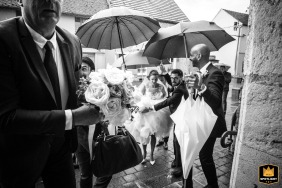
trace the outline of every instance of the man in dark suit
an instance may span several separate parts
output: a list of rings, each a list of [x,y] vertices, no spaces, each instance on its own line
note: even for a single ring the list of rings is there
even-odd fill
[[[227,103],[227,101],[226,101],[229,90],[229,85],[231,81],[232,78],[231,73],[227,72],[227,67],[225,66],[220,66],[220,70],[221,70],[224,76],[225,81],[223,91],[222,99],[222,103],[224,114],[225,115],[226,115]]]
[[[198,67],[203,76],[202,83],[199,83],[199,79],[195,78],[187,77],[187,81],[185,77],[185,79],[189,86],[195,89],[198,94],[202,96],[204,100],[213,110],[214,114],[218,116],[217,120],[211,133],[200,152],[199,156],[203,171],[207,179],[208,185],[205,187],[212,188],[218,188],[217,178],[215,165],[213,159],[213,150],[215,142],[217,137],[221,137],[222,133],[227,130],[222,107],[222,95],[224,83],[224,77],[222,73],[219,69],[212,65],[209,61],[210,50],[205,44],[199,44],[191,48],[191,53],[190,59],[193,63],[193,67]],[[195,96],[195,98],[199,95]]]
[[[82,54],[80,42],[75,36],[56,26],[61,16],[62,0],[52,0],[48,1],[42,0],[18,0],[22,7],[23,17],[19,17],[0,22],[0,118],[0,188],[15,187],[33,187],[38,179],[42,176],[45,188],[67,187],[72,188],[76,186],[71,153],[75,151],[77,146],[77,136],[74,126],[94,124],[101,120],[102,115],[94,108],[83,106],[77,108],[76,81],[80,67]]]
[[[173,89],[170,97],[169,97],[165,100],[155,105],[150,109],[148,110],[153,110],[157,111],[168,106],[169,106],[170,112],[174,113],[181,102],[183,95],[186,100],[188,97],[188,91],[187,91],[185,83],[183,81],[183,72],[179,69],[173,69],[170,76],[167,74],[165,74],[166,79],[170,79],[172,84],[172,89]],[[172,164],[172,167],[175,168],[172,172],[172,175],[177,176],[181,176],[182,174],[182,167],[180,151],[180,147],[176,137],[174,133],[173,143],[174,147],[174,149],[175,159]],[[146,112],[146,111],[147,110],[143,111]],[[175,125],[174,128],[175,130]]]

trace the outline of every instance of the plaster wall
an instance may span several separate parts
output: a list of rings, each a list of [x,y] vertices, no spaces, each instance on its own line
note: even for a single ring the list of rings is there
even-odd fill
[[[245,80],[243,90],[241,107],[238,133],[231,176],[230,185],[231,188],[246,187],[282,187],[281,177],[282,157],[282,93],[282,51],[282,0],[270,0],[266,1],[256,0],[252,0],[250,7],[250,17],[249,21],[250,29],[247,45],[244,68]],[[266,164],[272,164],[280,167],[279,182],[270,186],[259,182],[258,177],[258,167]]]

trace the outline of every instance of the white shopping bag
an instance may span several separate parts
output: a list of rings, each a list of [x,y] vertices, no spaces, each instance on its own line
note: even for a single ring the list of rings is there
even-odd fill
[[[195,102],[190,96],[186,101],[182,100],[176,111],[170,116],[175,123],[175,134],[179,143],[181,152],[181,156],[183,171],[183,175],[186,180],[190,170],[193,164],[195,159],[209,136],[215,124],[217,117],[213,112],[209,105],[203,99],[197,98]]]

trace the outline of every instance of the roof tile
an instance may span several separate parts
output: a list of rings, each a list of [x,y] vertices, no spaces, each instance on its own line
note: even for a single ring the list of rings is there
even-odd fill
[[[15,8],[20,8],[20,7],[16,0],[1,0],[0,3],[0,7]]]
[[[107,2],[107,0],[64,0],[63,9],[63,13],[67,14],[84,16],[85,17],[90,17],[95,14],[101,10],[103,10],[109,8],[109,6]]]
[[[233,17],[239,21],[244,25],[246,26],[248,25],[248,21],[249,15],[247,14],[237,12],[229,10],[223,9],[225,11]]]
[[[112,7],[116,7],[123,6],[136,10],[142,11],[152,17],[156,19],[171,21],[177,22],[184,21],[190,21],[187,17],[173,0],[110,0],[110,6]]]
[[[124,6],[136,10],[142,11],[152,17],[156,19],[176,22],[183,21],[190,21],[187,17],[173,0],[64,0],[63,9],[62,7],[63,13],[71,15],[77,15],[88,18],[101,10],[109,8],[108,1],[110,2],[110,7],[115,7]],[[19,8],[19,6],[16,0],[0,0],[0,7]]]

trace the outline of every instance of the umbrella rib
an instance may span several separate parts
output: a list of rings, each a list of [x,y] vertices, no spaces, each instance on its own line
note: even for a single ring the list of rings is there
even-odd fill
[[[150,27],[140,20],[138,19],[135,20],[139,22],[140,22],[146,26],[148,28],[154,33],[156,32]],[[136,26],[143,34],[148,41],[150,39],[145,36],[147,35],[144,35],[144,33]],[[134,17],[128,16],[128,18],[132,18]],[[146,19],[148,18],[144,17],[142,18],[146,18]],[[152,21],[151,23],[153,23]],[[154,23],[154,25],[155,25],[155,24]]]
[[[132,33],[128,27],[122,19],[120,19],[120,22],[123,22],[125,26],[128,30],[132,37],[134,41],[135,45],[137,45],[137,42],[136,42],[134,37]],[[128,20],[131,24],[132,22],[131,23],[128,19],[127,22]],[[122,42],[123,42],[123,41],[122,40]],[[123,45],[124,45],[124,44],[123,43]]]
[[[217,46],[215,46],[215,44],[213,42],[208,36],[201,32],[197,32],[195,33],[199,33],[205,36],[211,43],[215,48],[216,49],[218,50]]]
[[[91,41],[90,39],[91,39],[95,32],[99,27],[96,27],[95,29],[91,34],[89,38],[88,42],[86,46],[88,47],[88,46]],[[103,22],[105,22],[105,20],[100,20]],[[99,20],[98,24],[100,22]],[[90,28],[92,26],[88,27]],[[88,24],[90,25],[92,24]],[[85,34],[85,33],[84,32],[84,34]],[[98,48],[97,47],[97,49],[98,49]]]
[[[83,34],[80,35],[83,36],[93,24],[89,24],[96,21],[94,20],[90,20],[90,21],[84,24],[79,27],[76,33],[77,33],[84,28]],[[100,20],[96,23],[94,24],[96,24],[100,22],[103,22],[105,20]],[[86,26],[86,30],[85,28]]]
[[[107,22],[109,23],[105,26],[103,32],[102,30],[102,34],[99,40],[98,47],[97,49],[99,49],[100,43],[102,39],[102,35],[103,36],[106,29],[109,25],[111,23],[112,19],[108,19],[111,21],[109,22]]]
[[[112,24],[111,34],[110,37],[110,41],[112,41],[113,35],[114,24]],[[110,42],[110,51],[112,48],[112,42]]]

